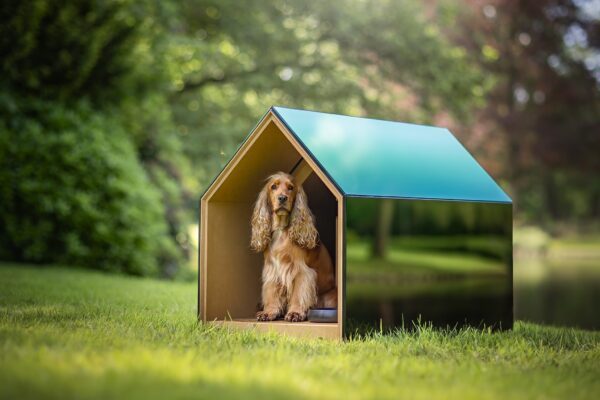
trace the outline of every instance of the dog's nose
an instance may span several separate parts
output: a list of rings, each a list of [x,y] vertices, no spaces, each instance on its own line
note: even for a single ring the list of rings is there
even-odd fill
[[[278,198],[279,203],[281,204],[285,203],[285,201],[289,198],[285,195],[279,195]]]

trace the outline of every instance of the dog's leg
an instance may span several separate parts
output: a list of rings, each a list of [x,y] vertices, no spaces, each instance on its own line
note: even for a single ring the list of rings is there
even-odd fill
[[[296,322],[305,321],[309,309],[315,305],[317,300],[316,279],[317,275],[315,270],[312,269],[305,264],[298,266],[298,271],[293,281],[293,282],[289,297],[289,304],[288,311],[285,317],[285,321]]]
[[[337,288],[335,287],[333,288],[327,292],[321,295],[319,295],[319,297],[317,305],[319,308],[337,308]]]
[[[283,315],[285,304],[284,293],[282,291],[282,286],[278,279],[275,266],[270,262],[266,260],[263,270],[262,279],[263,283],[262,288],[262,296],[263,310],[258,312],[256,315],[258,321],[272,321]]]
[[[283,314],[284,304],[284,299],[281,293],[280,285],[273,281],[267,281],[263,283],[262,292],[262,299],[264,306],[263,310],[257,313],[257,321],[271,321],[276,319]]]

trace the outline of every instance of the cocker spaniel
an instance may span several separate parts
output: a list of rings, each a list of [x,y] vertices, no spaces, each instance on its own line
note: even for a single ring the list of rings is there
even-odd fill
[[[316,307],[337,308],[337,291],[332,260],[326,247],[320,242],[313,215],[308,206],[306,195],[301,185],[296,183],[293,176],[279,171],[267,178],[266,183],[261,191],[255,204],[251,222],[252,229],[251,240],[251,248],[258,252],[263,252],[264,262],[262,273],[262,309],[256,316],[258,321],[270,321],[283,317],[286,321],[295,322],[305,321],[309,309]]]

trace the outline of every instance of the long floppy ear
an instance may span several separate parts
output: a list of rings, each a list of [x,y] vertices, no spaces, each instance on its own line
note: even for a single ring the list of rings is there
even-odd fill
[[[318,233],[314,223],[314,217],[308,206],[307,198],[302,186],[299,186],[291,216],[288,234],[291,240],[298,246],[309,249],[313,249],[318,244]]]
[[[271,212],[268,199],[267,187],[266,185],[260,192],[254,207],[251,222],[251,241],[250,245],[253,250],[257,252],[263,252],[269,244],[271,239]]]

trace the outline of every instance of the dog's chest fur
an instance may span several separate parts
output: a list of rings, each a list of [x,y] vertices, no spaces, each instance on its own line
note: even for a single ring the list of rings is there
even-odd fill
[[[283,291],[288,291],[292,288],[293,281],[298,271],[302,266],[292,260],[303,260],[302,254],[296,248],[292,243],[285,230],[273,230],[272,239],[267,254],[268,259],[263,272],[263,281],[274,281],[280,286]]]
[[[294,253],[293,255],[294,248],[287,234],[284,230],[275,230],[272,235],[272,240],[270,245],[269,254],[272,263],[279,269],[288,269],[293,267],[292,261],[294,258]]]

